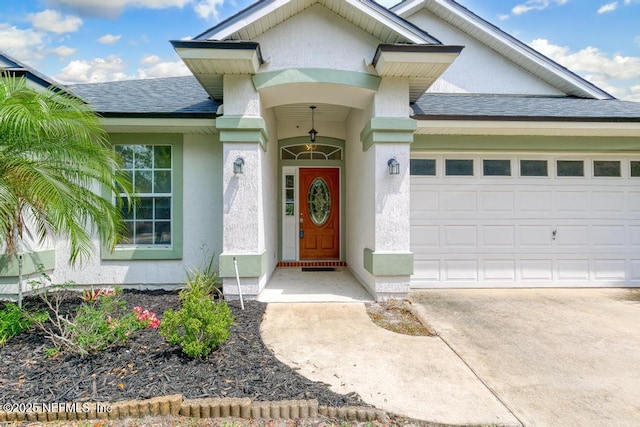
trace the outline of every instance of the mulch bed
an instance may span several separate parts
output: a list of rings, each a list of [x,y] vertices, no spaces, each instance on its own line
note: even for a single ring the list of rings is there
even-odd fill
[[[179,393],[188,398],[213,397],[246,397],[261,401],[295,399],[317,399],[320,405],[334,406],[353,405],[366,405],[355,393],[342,395],[331,392],[326,384],[310,381],[276,359],[263,343],[260,334],[260,324],[267,304],[248,300],[243,311],[238,302],[229,302],[235,319],[229,339],[205,360],[193,360],[183,355],[178,347],[166,343],[157,330],[146,329],[135,332],[124,346],[110,349],[83,358],[70,354],[47,359],[43,350],[51,345],[40,331],[27,332],[10,339],[4,347],[0,347],[0,402],[109,402],[133,399],[141,399]],[[125,291],[123,295],[129,309],[139,305],[161,315],[167,308],[179,308],[177,293],[162,291]]]

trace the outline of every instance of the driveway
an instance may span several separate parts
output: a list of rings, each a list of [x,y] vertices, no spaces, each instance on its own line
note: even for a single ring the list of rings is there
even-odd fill
[[[444,341],[511,412],[523,425],[566,426],[640,425],[640,289],[523,289],[519,290],[425,290],[411,292],[411,298],[420,314],[434,327]]]

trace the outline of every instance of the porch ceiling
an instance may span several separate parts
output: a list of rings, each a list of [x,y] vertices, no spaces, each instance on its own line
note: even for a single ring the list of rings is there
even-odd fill
[[[311,125],[311,112],[308,106],[313,105],[317,107],[314,113],[316,122],[345,122],[352,108],[346,106],[330,104],[312,103],[298,103],[296,104],[281,105],[273,108],[277,121],[282,121],[309,122]]]

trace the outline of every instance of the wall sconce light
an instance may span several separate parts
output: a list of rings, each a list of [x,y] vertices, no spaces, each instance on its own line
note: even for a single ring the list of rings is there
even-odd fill
[[[241,157],[237,157],[239,158],[236,158],[233,164],[233,170],[234,174],[243,174],[244,163],[245,163],[243,158]]]
[[[388,170],[390,175],[398,175],[400,172],[400,165],[398,161],[394,158],[390,158],[388,162]]]

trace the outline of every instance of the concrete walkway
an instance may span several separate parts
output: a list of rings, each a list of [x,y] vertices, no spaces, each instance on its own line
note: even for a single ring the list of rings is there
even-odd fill
[[[477,290],[433,290],[412,292],[413,304],[422,307],[422,314],[444,339],[513,412],[525,426],[625,426],[640,425],[640,289],[543,289]]]
[[[439,337],[412,337],[389,332],[373,324],[368,317],[364,304],[307,304],[269,304],[261,326],[263,340],[281,361],[297,369],[299,373],[313,380],[330,384],[331,389],[339,393],[357,392],[367,403],[397,414],[434,422],[456,424],[481,424],[520,425],[512,414]]]

